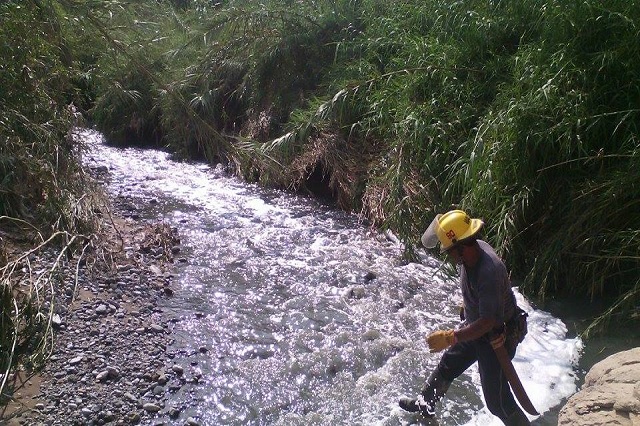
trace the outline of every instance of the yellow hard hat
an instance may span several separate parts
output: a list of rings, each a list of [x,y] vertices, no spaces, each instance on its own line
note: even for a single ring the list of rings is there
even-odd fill
[[[441,252],[446,251],[460,242],[473,236],[481,229],[484,223],[481,219],[472,219],[468,214],[461,210],[453,210],[443,214],[438,214],[421,237],[422,244],[428,248],[434,248],[438,242],[441,244]]]

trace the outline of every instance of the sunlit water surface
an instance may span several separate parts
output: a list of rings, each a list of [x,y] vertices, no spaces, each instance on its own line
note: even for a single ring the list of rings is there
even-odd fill
[[[184,414],[199,418],[204,425],[403,425],[420,423],[421,417],[403,412],[397,405],[399,396],[416,394],[440,357],[429,353],[422,337],[430,331],[458,326],[457,307],[461,299],[456,284],[439,271],[439,261],[423,254],[421,264],[401,262],[402,247],[394,237],[373,231],[356,217],[336,210],[314,200],[247,184],[207,165],[173,162],[167,153],[153,150],[107,148],[98,132],[82,131],[82,139],[91,146],[85,158],[91,166],[109,168],[108,190],[114,196],[125,195],[137,198],[144,218],[162,220],[179,229],[185,263],[178,264],[175,296],[166,300],[163,310],[175,320],[173,350],[189,355],[186,374],[199,378],[199,383],[186,386],[172,396],[174,405],[186,407]],[[537,424],[554,424],[558,405],[575,392],[578,381],[576,371],[582,347],[580,339],[568,338],[566,324],[546,312],[536,309],[517,292],[520,305],[529,312],[529,334],[519,347],[513,363],[541,417],[529,417]],[[499,425],[483,405],[478,372],[475,366],[454,383],[439,408],[437,425]]]

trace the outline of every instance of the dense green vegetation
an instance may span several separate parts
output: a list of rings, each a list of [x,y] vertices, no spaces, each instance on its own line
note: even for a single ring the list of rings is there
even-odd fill
[[[637,319],[640,300],[640,188],[640,157],[637,126],[640,121],[640,7],[635,0],[566,2],[550,0],[480,1],[280,0],[127,2],[123,1],[30,0],[0,3],[2,59],[0,81],[0,213],[6,222],[26,221],[46,237],[60,231],[72,236],[89,229],[90,222],[79,213],[77,200],[82,199],[73,147],[66,136],[73,119],[67,106],[73,104],[115,144],[141,143],[166,148],[182,156],[224,163],[233,173],[262,184],[331,195],[339,207],[361,213],[376,226],[394,230],[406,244],[409,257],[434,214],[458,206],[487,221],[486,238],[496,245],[528,295],[545,297],[568,294],[610,299],[610,315]]]

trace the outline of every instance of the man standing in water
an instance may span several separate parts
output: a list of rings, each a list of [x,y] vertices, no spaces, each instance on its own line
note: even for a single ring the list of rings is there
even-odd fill
[[[510,358],[514,357],[517,346],[526,333],[526,314],[517,306],[505,265],[489,244],[476,238],[483,225],[482,220],[470,218],[463,210],[453,210],[436,217],[420,239],[426,248],[434,248],[440,242],[442,252],[446,252],[449,258],[458,265],[464,306],[461,316],[465,324],[457,330],[439,330],[427,335],[427,342],[431,352],[439,352],[446,349],[437,367],[430,376],[417,399],[401,398],[399,405],[406,411],[419,412],[426,417],[433,417],[435,405],[445,394],[451,383],[477,360],[483,392],[488,409],[506,425],[511,426],[530,425],[529,420],[514,399],[507,378],[496,353],[503,344]]]

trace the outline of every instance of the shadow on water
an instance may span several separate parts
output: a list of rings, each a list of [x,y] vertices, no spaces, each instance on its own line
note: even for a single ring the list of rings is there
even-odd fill
[[[634,320],[627,318],[622,318],[618,315],[614,315],[605,327],[593,332],[587,337],[582,335],[589,325],[610,306],[611,301],[602,299],[592,300],[585,298],[555,298],[538,302],[539,307],[549,312],[556,317],[560,318],[567,325],[569,336],[581,336],[584,341],[584,346],[578,367],[582,372],[579,385],[581,386],[586,372],[596,363],[615,353],[640,346],[640,337],[638,320]]]
[[[583,337],[583,347],[580,358],[576,366],[577,390],[581,389],[584,383],[586,374],[596,364],[613,354],[640,346],[640,333],[637,332],[638,324],[626,319],[621,319],[614,316],[606,327],[593,333],[588,337]],[[568,337],[574,337],[581,336],[594,319],[603,313],[607,308],[608,302],[601,299],[594,301],[587,298],[565,297],[567,298],[552,298],[536,302],[539,309],[546,310],[566,324],[568,332]],[[531,425],[542,426],[557,426],[559,412],[569,398],[564,398],[562,402],[541,417],[533,421]]]

